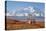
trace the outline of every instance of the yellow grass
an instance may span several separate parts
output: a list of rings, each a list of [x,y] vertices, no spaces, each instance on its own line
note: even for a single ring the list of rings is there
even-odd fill
[[[7,25],[6,23],[7,27],[6,25],[7,30],[11,30],[22,29],[33,29],[40,28],[44,28],[44,23],[42,22],[37,22],[33,24],[29,24],[24,22],[17,22],[13,20],[9,19],[7,21]]]

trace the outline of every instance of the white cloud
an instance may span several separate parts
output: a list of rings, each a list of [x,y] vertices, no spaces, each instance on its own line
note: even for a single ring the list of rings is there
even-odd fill
[[[11,12],[7,12],[6,15],[7,16],[15,16],[15,11],[9,11]]]
[[[25,16],[28,16],[28,13],[25,13]]]
[[[29,7],[18,7],[15,9],[19,11],[23,10],[27,10],[31,12],[32,13],[35,11],[32,6],[27,6]]]
[[[21,14],[20,12],[20,14],[16,14],[16,16],[25,16],[23,15],[28,16],[28,13]]]
[[[30,10],[28,8],[24,8],[24,10]]]
[[[32,8],[34,7],[28,7],[31,13],[35,12],[36,11]]]
[[[29,10],[33,8],[30,6],[28,7],[24,7],[24,10]]]
[[[24,10],[28,10],[32,13],[36,10],[32,9],[34,8],[30,6],[25,8],[24,9]]]
[[[7,13],[6,12],[6,16],[13,16],[11,14]]]
[[[35,16],[40,16],[40,14],[39,13],[35,13]]]
[[[37,13],[36,10],[32,9],[34,8],[30,6],[28,7],[21,7],[16,9],[21,11],[22,10],[29,10],[32,14],[33,12],[32,16],[40,16],[40,14],[41,13]],[[24,16],[24,14],[19,13],[21,14],[16,14],[15,11],[11,11],[7,13],[7,16],[16,16],[14,15],[19,16]],[[28,16],[28,13],[25,13],[25,16]],[[41,14],[42,17],[44,15],[42,14]],[[34,12],[35,12],[35,13],[34,14]]]
[[[16,14],[16,16],[24,16],[24,14]]]
[[[45,16],[42,14],[41,12],[41,16]]]

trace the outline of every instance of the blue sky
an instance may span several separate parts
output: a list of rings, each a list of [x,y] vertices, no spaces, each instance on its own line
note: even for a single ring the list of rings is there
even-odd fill
[[[34,8],[34,10],[43,12],[44,14],[44,10],[45,6],[44,3],[34,2],[25,2],[13,1],[7,1],[7,11],[15,11],[19,13],[20,12],[22,13],[23,11],[21,9],[21,11],[17,11],[16,8],[28,7],[30,6]]]
[[[41,9],[39,10],[44,11],[44,3],[40,3],[30,2],[18,2],[12,1],[8,1],[7,3],[7,7],[8,9],[6,10],[15,10],[17,6],[18,7],[25,7],[32,6],[36,9],[34,10],[38,10]]]

